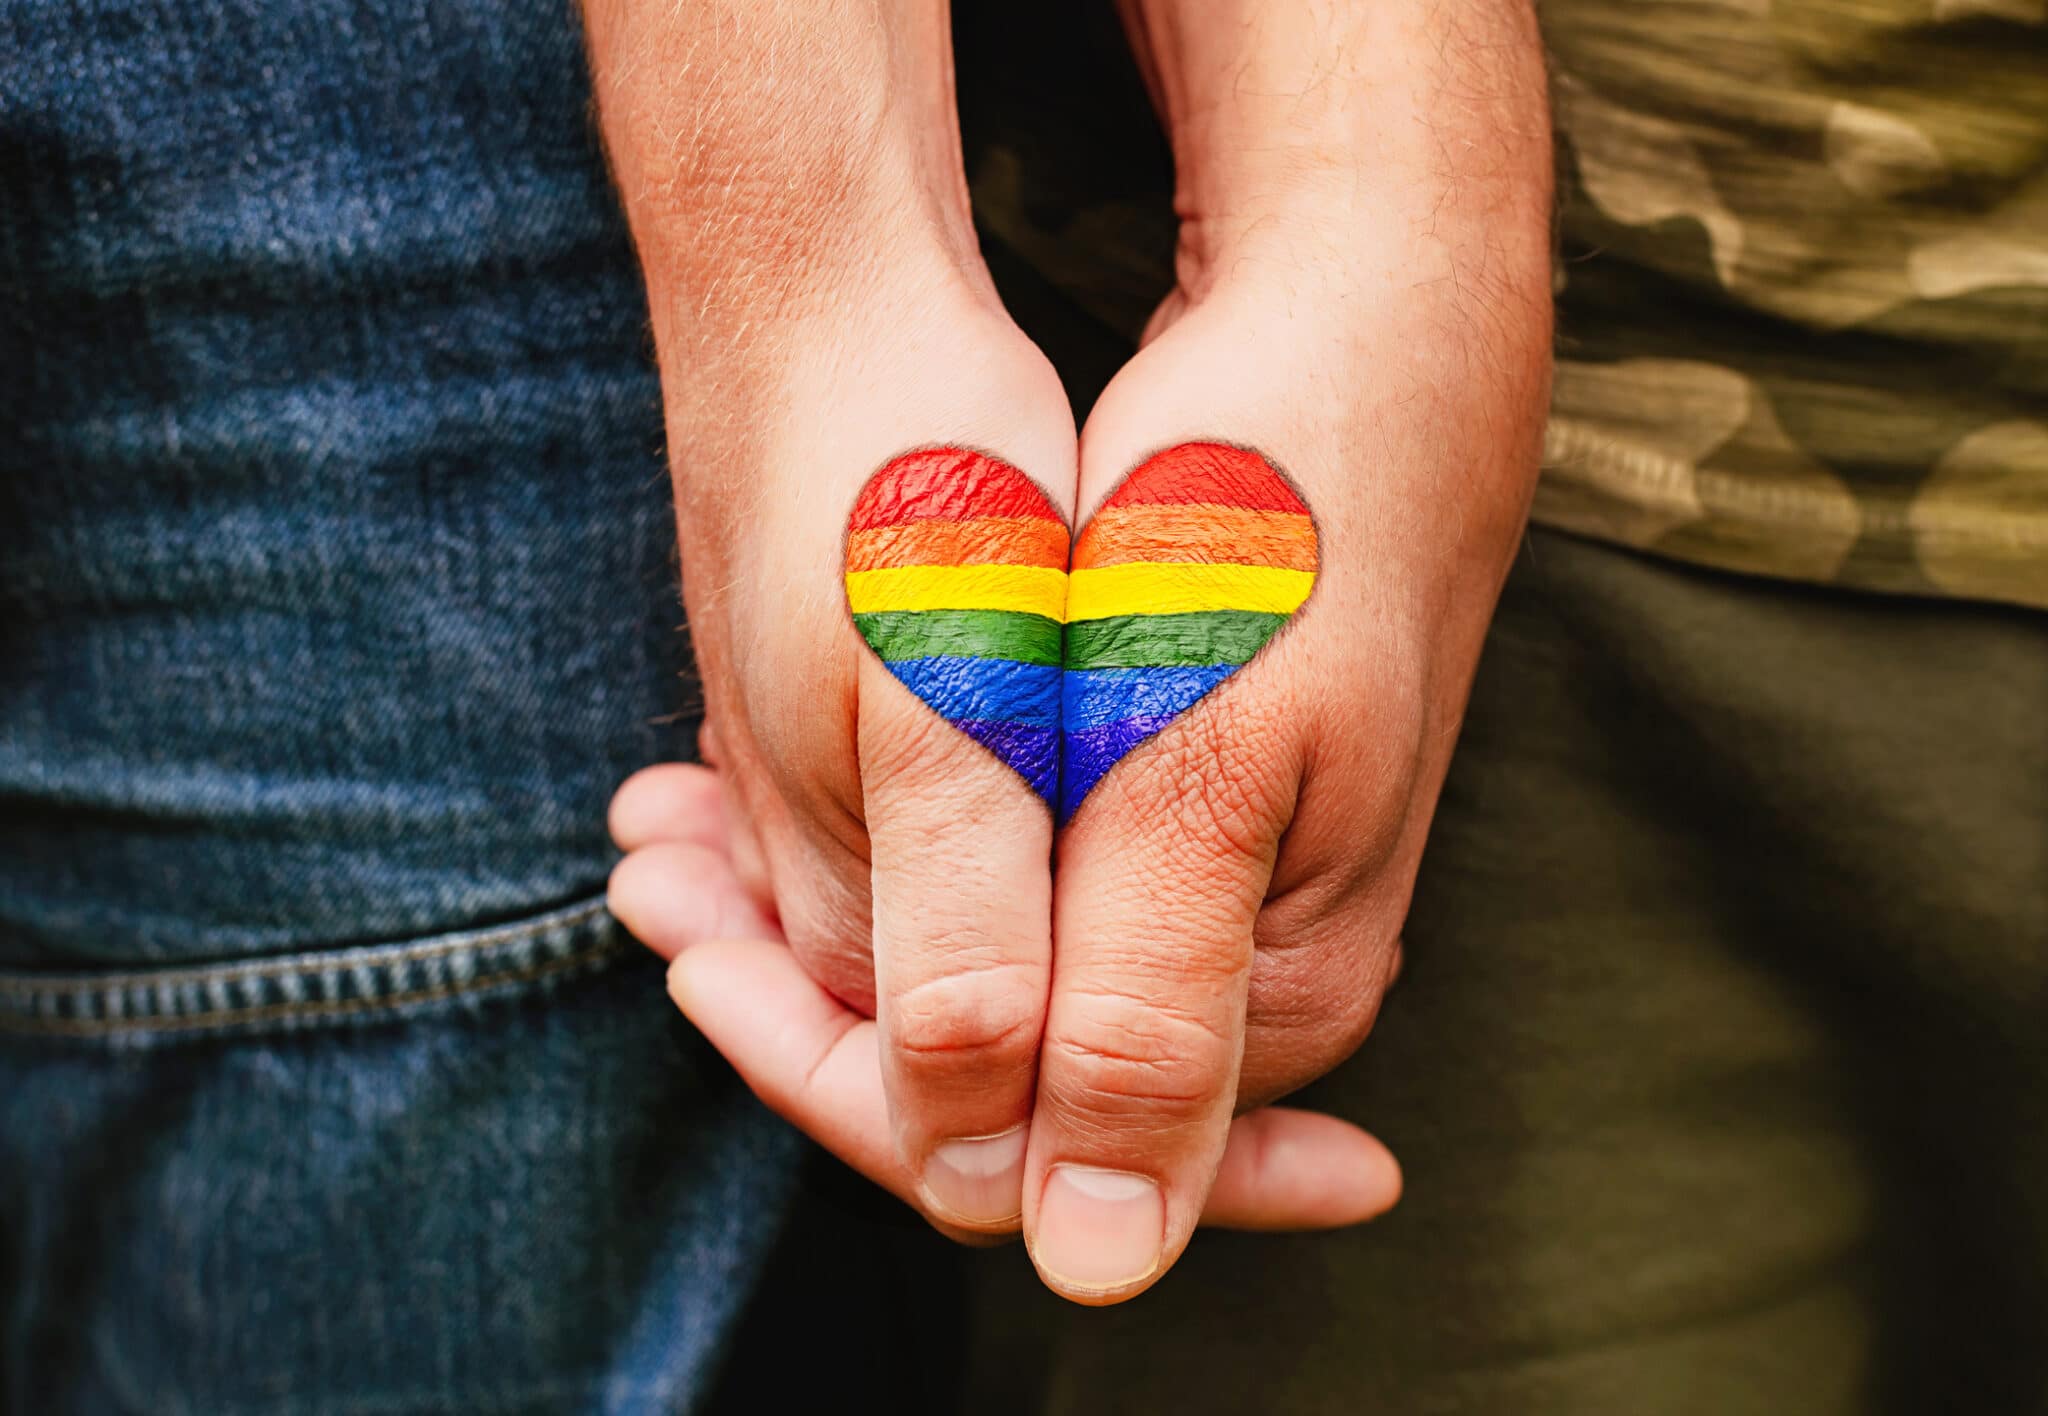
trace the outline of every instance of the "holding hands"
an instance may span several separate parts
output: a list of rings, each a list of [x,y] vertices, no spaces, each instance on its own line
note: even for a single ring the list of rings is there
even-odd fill
[[[1398,965],[1400,924],[1485,627],[1526,511],[1547,384],[1549,152],[1533,19],[1510,0],[1467,9],[1145,0],[1126,16],[1181,168],[1181,281],[1077,439],[1057,377],[1002,312],[976,254],[958,162],[943,9],[911,0],[844,15],[768,2],[740,19],[593,0],[589,21],[606,133],[646,270],[665,387],[689,619],[707,691],[706,767],[650,768],[614,801],[614,911],[673,964],[675,1000],[772,1106],[957,1237],[1021,1232],[1045,1281],[1080,1302],[1120,1301],[1168,1269],[1199,1222],[1266,1228],[1355,1223],[1394,1203],[1400,1176],[1384,1147],[1344,1121],[1263,1105],[1329,1070],[1361,1042]],[[732,30],[834,31],[768,52]]]

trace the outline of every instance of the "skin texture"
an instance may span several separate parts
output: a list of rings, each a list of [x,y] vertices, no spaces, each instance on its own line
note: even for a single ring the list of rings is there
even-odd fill
[[[1266,460],[1248,450],[1201,442],[1164,450],[1132,472],[1084,529],[1069,565],[1068,536],[1048,498],[1017,470],[982,454],[951,448],[918,451],[892,460],[863,487],[848,524],[845,585],[855,627],[897,679],[956,729],[1008,765],[1066,821],[1115,763],[1193,707],[1258,653],[1310,594],[1317,562],[1315,530],[1305,505]]]
[[[845,590],[856,628],[894,676],[960,732],[990,751],[1050,804],[1058,794],[1062,618],[1065,604],[1069,542],[1066,526],[1048,497],[1012,466],[962,449],[935,449],[895,458],[864,486],[849,523]]]
[[[1270,463],[1253,451],[1211,443],[1191,443],[1154,454],[1122,481],[1084,527],[1077,541],[1068,583],[1060,820],[1069,822],[1089,795],[1118,764],[1224,684],[1256,656],[1309,597],[1317,564],[1316,535],[1307,508]],[[1258,518],[1257,535],[1245,536],[1249,518]]]
[[[1165,0],[1128,6],[1129,30],[1173,141],[1181,179],[1179,282],[1077,442],[1055,377],[1002,314],[973,250],[954,131],[943,11],[929,5],[711,7],[613,0],[590,15],[602,119],[647,275],[665,384],[687,607],[706,686],[710,778],[637,778],[620,792],[614,908],[646,940],[678,953],[671,984],[681,1005],[773,1105],[953,1233],[1022,1232],[1043,1278],[1078,1302],[1117,1302],[1158,1281],[1204,1214],[1265,1223],[1346,1223],[1391,1203],[1394,1169],[1373,1141],[1337,1122],[1279,1110],[1232,1118],[1323,1073],[1363,1039],[1396,968],[1401,920],[1483,633],[1527,508],[1547,387],[1549,146],[1534,21],[1519,3]],[[1203,441],[1260,449],[1315,509],[1319,567],[1308,607],[1240,673],[1121,760],[1061,832],[1020,776],[930,711],[848,629],[838,570],[846,517],[868,475],[907,448],[954,446],[993,452],[1044,488],[1069,525],[1161,449]]]
[[[676,1001],[769,1104],[864,1174],[911,1204],[921,1204],[920,1181],[896,1152],[881,1078],[878,1025],[834,998],[801,968],[778,930],[734,876],[717,772],[679,763],[644,770],[621,787],[610,812],[613,835],[626,855],[611,881],[611,908],[655,952],[672,961],[669,986]],[[1382,1213],[1398,1200],[1402,1177],[1392,1155],[1368,1134],[1334,1118],[1270,1106],[1237,1119],[1203,1214],[1204,1224],[1257,1231],[1320,1228],[1357,1223]],[[960,1231],[954,1237],[985,1242],[987,1235]]]

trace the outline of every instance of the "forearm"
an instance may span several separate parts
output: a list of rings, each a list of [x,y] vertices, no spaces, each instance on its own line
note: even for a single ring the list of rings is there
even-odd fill
[[[585,14],[601,130],[646,275],[656,336],[665,358],[715,352],[745,330],[752,357],[772,357],[776,325],[831,313],[852,281],[868,279],[885,254],[900,264],[928,256],[959,269],[972,266],[975,243],[960,163],[946,0],[882,0],[860,5],[819,5],[790,0],[586,0]]]
[[[1175,150],[1184,260],[1198,274],[1212,273],[1240,245],[1279,228],[1328,231],[1334,209],[1347,214],[1336,230],[1385,237],[1394,223],[1426,226],[1440,237],[1446,256],[1496,267],[1502,280],[1547,289],[1552,157],[1541,45],[1532,8],[1522,0],[1124,0],[1120,6]],[[1363,238],[1334,253],[1342,259],[1371,252]],[[1481,227],[1491,233],[1481,252],[1467,249]]]
[[[688,627],[704,694],[708,750],[724,770],[737,876],[778,922],[798,960],[841,999],[872,1013],[877,1003],[871,944],[889,920],[887,886],[914,893],[914,871],[888,872],[890,826],[936,812],[990,823],[935,749],[921,765],[937,778],[898,814],[871,792],[879,780],[863,744],[915,742],[931,730],[931,715],[866,647],[850,617],[842,571],[850,513],[870,475],[911,448],[981,448],[1038,481],[1070,520],[1076,456],[1072,416],[1056,373],[1002,311],[976,247],[960,159],[946,0],[864,0],[855,6],[784,0],[586,0],[600,123],[645,274],[663,391]],[[951,744],[1006,801],[1007,821],[986,836],[1033,859],[1041,895],[1050,828],[1044,805],[996,758],[965,737]],[[977,926],[1029,909],[1032,872],[985,872],[1008,892]],[[958,902],[959,880],[950,878],[932,908]]]
[[[1268,452],[1314,507],[1324,557],[1309,615],[1347,630],[1323,640],[1322,673],[1373,704],[1370,718],[1331,728],[1331,739],[1385,753],[1369,776],[1416,789],[1399,813],[1379,813],[1399,835],[1360,853],[1393,852],[1373,877],[1397,886],[1411,874],[1495,600],[1518,545],[1537,474],[1551,358],[1550,195],[1552,163],[1538,35],[1520,0],[1478,0],[1454,9],[1418,0],[1125,0],[1175,149],[1181,231],[1177,288],[1154,318],[1146,348],[1096,405],[1084,437],[1081,503],[1100,498],[1130,464],[1167,437],[1218,437]],[[1354,800],[1342,807],[1356,821],[1376,818]]]

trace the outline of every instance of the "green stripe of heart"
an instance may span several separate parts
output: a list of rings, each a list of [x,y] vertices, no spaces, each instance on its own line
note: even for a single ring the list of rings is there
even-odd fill
[[[1069,671],[1114,668],[1237,665],[1248,661],[1290,616],[1284,614],[1225,610],[1169,615],[1128,615],[1072,623],[1066,629],[1065,666]]]
[[[890,661],[940,656],[1007,659],[1029,664],[1055,666],[1062,664],[1062,632],[1060,624],[1051,618],[1019,611],[987,610],[927,610],[861,613],[854,616],[857,629],[883,660]]]

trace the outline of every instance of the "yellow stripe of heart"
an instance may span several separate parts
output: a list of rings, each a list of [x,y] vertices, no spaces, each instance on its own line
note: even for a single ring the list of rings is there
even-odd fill
[[[935,610],[1007,610],[1038,614],[1057,621],[1062,617],[1066,598],[1067,572],[1057,567],[990,564],[961,566],[903,566],[848,573],[845,577],[849,607],[854,614]]]
[[[1105,567],[1076,569],[1069,576],[1065,619],[1071,622],[1127,615],[1173,614],[1228,610],[1291,614],[1307,599],[1315,578],[1312,572],[1263,566],[1211,563],[1161,563],[1135,562]]]

